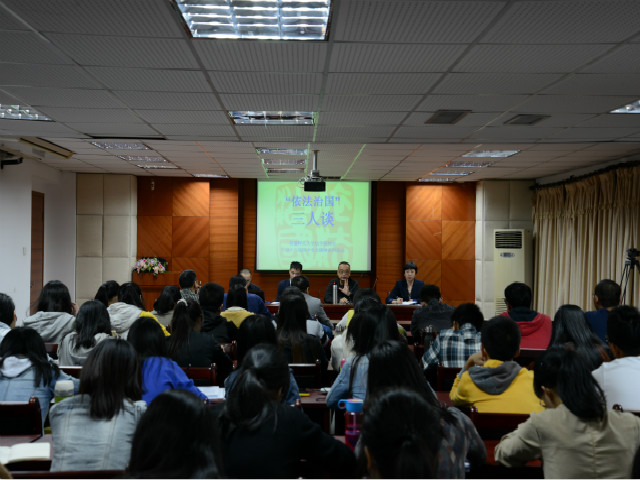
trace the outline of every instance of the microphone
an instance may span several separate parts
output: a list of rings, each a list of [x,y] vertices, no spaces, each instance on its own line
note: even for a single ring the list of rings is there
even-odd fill
[[[377,283],[378,277],[376,277],[374,283],[372,287],[372,288],[375,292],[375,288]]]

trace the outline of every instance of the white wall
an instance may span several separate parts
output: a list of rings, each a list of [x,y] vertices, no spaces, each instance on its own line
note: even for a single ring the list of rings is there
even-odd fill
[[[59,171],[32,160],[26,159],[22,165],[8,166],[0,171],[0,292],[10,295],[16,304],[16,313],[20,319],[28,315],[30,294],[31,202],[32,191],[44,192],[45,204],[44,259],[44,282],[55,279],[60,280],[68,286],[72,299],[75,298],[75,257],[76,245],[75,212],[76,208],[75,191],[76,174]]]

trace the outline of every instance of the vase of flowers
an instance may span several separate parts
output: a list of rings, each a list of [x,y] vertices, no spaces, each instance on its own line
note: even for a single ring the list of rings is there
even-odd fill
[[[165,273],[167,268],[168,262],[164,258],[158,257],[141,257],[136,263],[133,268],[133,271],[140,273],[152,273],[154,277],[161,273]]]

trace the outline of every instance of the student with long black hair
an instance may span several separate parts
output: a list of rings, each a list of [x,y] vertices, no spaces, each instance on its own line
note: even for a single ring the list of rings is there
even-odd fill
[[[367,382],[367,394],[365,402],[365,415],[368,415],[370,406],[386,390],[404,388],[418,393],[434,409],[441,432],[442,439],[439,445],[436,474],[438,478],[465,478],[465,458],[473,464],[482,464],[486,457],[486,450],[483,442],[470,419],[455,407],[443,408],[425,378],[416,357],[406,344],[400,341],[389,340],[374,346],[368,356],[369,362]],[[402,408],[403,412],[414,412],[410,409]]]
[[[153,305],[153,311],[151,312],[157,319],[160,323],[166,327],[170,324],[176,304],[182,297],[179,288],[173,285],[169,285],[164,287],[160,295],[155,301]]]
[[[0,293],[0,342],[16,323],[15,304],[10,296],[2,293]]]
[[[52,471],[84,470],[123,470],[127,465],[129,460],[131,440],[137,424],[146,409],[146,404],[141,399],[142,392],[140,364],[135,350],[131,344],[124,340],[109,339],[99,343],[89,354],[83,367],[80,378],[79,394],[65,399],[51,407],[49,415],[53,440],[53,450]]]
[[[144,317],[151,318],[161,326],[162,331],[165,336],[169,336],[169,333],[164,326],[157,319],[154,315],[146,311],[141,289],[135,282],[128,282],[121,285],[118,291],[118,301],[110,305],[108,308],[112,328],[121,336],[126,339],[130,328],[137,319]]]
[[[80,308],[76,317],[75,326],[75,331],[70,333],[64,337],[58,349],[58,364],[64,366],[82,366],[86,360],[91,350],[95,347],[97,343],[110,338],[111,334],[110,318],[106,308],[100,301],[95,300],[85,302]]]
[[[96,300],[100,301],[105,307],[109,307],[112,304],[118,301],[118,293],[120,286],[115,280],[108,280],[101,285],[98,290],[94,298]]]
[[[361,439],[366,457],[368,476],[372,478],[435,478],[438,471],[438,454],[442,440],[439,408],[426,401],[423,395],[408,389],[400,388],[382,391],[369,404],[364,416]]]
[[[225,379],[234,367],[231,360],[211,334],[201,333],[202,319],[202,313],[200,305],[196,301],[180,299],[176,304],[170,326],[172,334],[168,339],[168,355],[182,367],[209,367],[212,363],[216,363],[218,378]]]
[[[315,363],[319,358],[323,370],[327,369],[328,363],[326,355],[318,338],[307,333],[307,320],[309,316],[308,307],[303,295],[292,293],[282,294],[277,319],[278,329],[277,333],[278,343],[290,363]]]
[[[400,340],[400,334],[397,329],[395,317],[388,314],[388,307],[376,301],[371,301],[361,306],[350,322],[347,332],[347,342],[353,342],[353,350],[354,354],[347,359],[338,376],[334,382],[326,398],[327,405],[331,408],[337,408],[339,400],[346,398],[352,398],[365,399],[367,392],[367,376],[369,361],[368,355],[375,345],[387,340]]]
[[[555,314],[552,329],[551,339],[547,348],[571,343],[578,352],[583,355],[588,364],[589,370],[593,370],[600,366],[604,361],[609,361],[612,357],[608,347],[592,329],[583,310],[579,306],[566,304],[561,306]]]
[[[48,358],[43,340],[34,329],[26,327],[16,327],[7,333],[0,346],[0,401],[28,401],[33,395],[39,399],[43,424],[48,412],[51,400],[54,396],[55,385],[58,380],[71,380],[74,384],[74,391],[77,392],[79,382],[63,372]]]
[[[290,376],[286,357],[275,345],[258,344],[245,354],[239,374],[229,392],[219,420],[223,450],[225,473],[230,478],[297,478],[300,473],[300,460],[304,458],[310,471],[326,471],[332,476],[347,478],[352,476],[356,460],[347,445],[326,434],[302,412],[283,403],[284,396],[287,390]]]
[[[64,337],[73,330],[73,324],[77,310],[77,305],[72,302],[68,288],[61,282],[57,280],[53,280],[45,284],[36,303],[37,312],[23,320],[19,319],[16,323],[16,326],[24,326],[33,328],[42,338],[44,342],[60,343]]]
[[[495,449],[495,457],[497,461],[508,466],[517,466],[538,458],[542,459],[545,478],[629,478],[635,453],[640,445],[640,418],[630,414],[606,409],[605,398],[601,388],[592,376],[582,355],[570,348],[552,347],[539,358],[534,367],[534,391],[548,409],[533,415],[515,431],[505,436]]]
[[[177,363],[168,357],[166,341],[159,323],[152,318],[140,317],[133,324],[130,329],[128,339],[132,344],[137,352],[142,365],[142,383],[143,391],[142,398],[148,405],[160,394],[168,389],[179,389],[188,390],[203,399],[207,398],[194,384],[193,380],[189,379]]]

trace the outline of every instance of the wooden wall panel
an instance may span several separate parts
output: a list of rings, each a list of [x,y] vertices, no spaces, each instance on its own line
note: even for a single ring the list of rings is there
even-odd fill
[[[208,257],[209,251],[209,217],[181,217],[173,216],[172,243],[172,256],[179,257]]]
[[[210,202],[209,196],[210,192],[210,186],[208,181],[195,181],[188,179],[174,179],[173,190],[173,202],[172,206],[173,212],[173,216],[185,216],[208,217]]]
[[[162,216],[172,216],[173,190],[173,179],[164,177],[137,177],[138,186],[137,191],[137,216],[157,215]]]
[[[226,287],[230,277],[237,274],[239,270],[238,264],[239,224],[239,209],[238,204],[239,182],[236,178],[228,180],[212,180],[210,188],[210,247],[209,251],[210,259],[209,279]]]
[[[204,284],[209,281],[209,257],[173,257],[172,270],[176,272],[181,272],[186,269],[193,269],[196,273],[197,279]]]
[[[475,221],[442,221],[442,259],[475,260]]]
[[[172,255],[172,216],[145,216],[137,215],[137,258],[145,256],[158,256],[169,260]]]
[[[387,296],[394,286],[396,281],[402,278],[402,267],[404,263],[405,251],[405,184],[401,182],[378,182],[376,186],[377,204],[374,210],[377,214],[377,221],[376,232],[372,232],[376,237],[376,251],[371,253],[376,254],[376,275],[378,279],[376,287],[377,293],[383,298]]]
[[[475,205],[476,195],[476,183],[463,183],[465,184],[448,185],[442,186],[442,220],[475,221],[476,211]]]
[[[406,225],[406,260],[429,259],[442,259],[442,222],[429,220],[407,220]]]
[[[442,295],[446,302],[455,305],[466,302],[473,303],[475,298],[475,260],[442,260],[442,284],[441,289]]]
[[[442,186],[436,185],[408,185],[406,188],[406,216],[407,220],[442,220]]]

